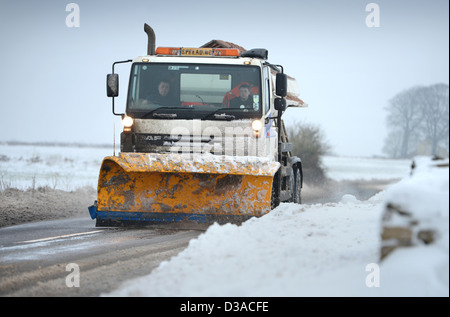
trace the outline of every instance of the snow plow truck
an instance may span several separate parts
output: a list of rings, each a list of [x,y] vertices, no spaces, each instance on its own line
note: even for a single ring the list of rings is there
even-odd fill
[[[238,48],[222,47],[211,41],[209,47],[155,47],[155,32],[148,24],[143,25],[148,37],[147,55],[113,63],[112,73],[107,75],[107,96],[112,98],[112,113],[122,117],[123,129],[120,138],[120,153],[104,158],[99,173],[97,199],[88,210],[97,227],[150,224],[184,224],[240,223],[252,217],[262,216],[283,202],[301,203],[301,192],[303,180],[301,159],[291,154],[292,146],[288,140],[282,116],[288,107],[303,107],[307,105],[299,98],[296,80],[285,74],[282,66],[269,63],[267,49],[242,50]],[[116,113],[114,100],[119,94],[118,75],[115,71],[115,65],[130,62],[131,67],[125,113]]]

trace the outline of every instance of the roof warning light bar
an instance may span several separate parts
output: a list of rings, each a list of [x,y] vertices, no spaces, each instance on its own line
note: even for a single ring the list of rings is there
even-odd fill
[[[238,49],[228,48],[196,48],[174,47],[158,47],[156,50],[156,55],[184,56],[202,56],[206,57],[210,56],[227,57],[238,57],[240,53]]]

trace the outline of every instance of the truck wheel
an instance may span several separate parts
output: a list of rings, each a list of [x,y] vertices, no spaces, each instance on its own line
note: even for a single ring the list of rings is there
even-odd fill
[[[301,186],[302,182],[301,177],[302,177],[301,172],[299,168],[295,168],[294,171],[294,185],[293,202],[299,204],[301,204]]]
[[[271,196],[271,208],[272,210],[279,206],[280,202],[278,187],[278,172],[277,172],[274,177],[272,185]]]

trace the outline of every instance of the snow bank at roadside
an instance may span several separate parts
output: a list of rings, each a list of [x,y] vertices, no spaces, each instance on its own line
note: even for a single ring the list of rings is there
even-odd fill
[[[403,296],[449,296],[449,160],[432,160],[428,157],[417,157],[414,161],[415,165],[412,175],[391,186],[386,192],[385,203],[403,214],[392,214],[383,220],[383,227],[391,227],[408,228],[412,231],[411,240],[412,247],[397,248],[383,260],[382,267],[384,278],[384,296],[395,296],[399,294]],[[420,238],[420,232],[431,233],[432,237]],[[433,241],[425,244],[427,240]]]
[[[434,229],[441,234],[447,234],[447,237],[439,237],[438,243],[443,243],[448,250],[449,214],[449,175],[448,160],[432,160],[428,157],[418,157],[414,159],[415,167],[412,173],[411,177],[406,177],[396,184],[392,185],[387,192],[386,201],[394,205],[404,212],[410,213],[412,218],[418,223],[416,230],[423,229]],[[397,220],[393,219],[390,225]]]
[[[258,219],[254,218],[239,226],[229,224],[225,225],[213,225],[197,239],[191,241],[187,249],[167,262],[163,262],[151,275],[130,282],[122,288],[109,295],[116,296],[328,296],[357,296],[362,291],[370,291],[365,285],[365,265],[377,261],[379,241],[380,195],[366,202],[355,201],[321,205],[303,206],[292,204],[282,204],[272,212]]]
[[[254,218],[240,225],[214,225],[196,239],[192,240],[185,250],[170,260],[163,263],[149,275],[129,282],[105,296],[232,296],[252,297],[260,296],[449,296],[448,267],[448,168],[433,172],[425,170],[414,174],[422,181],[403,181],[365,201],[358,201],[354,196],[344,195],[340,203],[309,205],[281,204],[278,208],[258,219]],[[381,218],[387,197],[391,200],[408,196],[412,191],[419,201],[411,206],[424,206],[447,216],[447,227],[439,226],[442,236],[447,238],[447,244],[438,243],[432,245],[398,249],[383,262],[379,264]],[[441,222],[445,219],[432,216],[431,221]],[[422,177],[429,180],[424,185]],[[429,194],[419,195],[424,192]]]
[[[29,222],[75,217],[84,217],[88,216],[87,207],[92,204],[96,198],[96,191],[93,187],[85,186],[69,192],[61,190],[42,187],[35,190],[30,189],[26,190],[22,190],[14,188],[10,188],[0,191],[0,228]]]

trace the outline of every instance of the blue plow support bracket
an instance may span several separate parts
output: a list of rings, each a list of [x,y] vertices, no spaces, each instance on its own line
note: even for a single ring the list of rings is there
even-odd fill
[[[92,219],[96,219],[97,215],[97,207],[94,205],[90,206],[88,208],[91,218]]]

